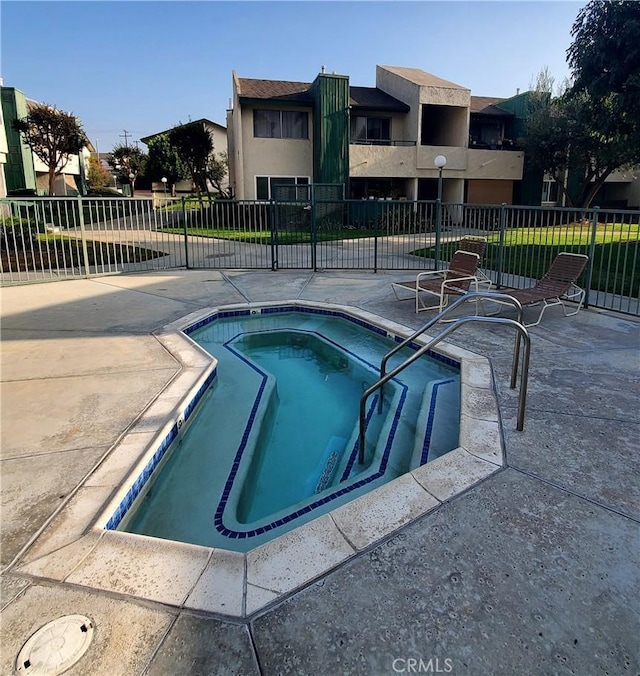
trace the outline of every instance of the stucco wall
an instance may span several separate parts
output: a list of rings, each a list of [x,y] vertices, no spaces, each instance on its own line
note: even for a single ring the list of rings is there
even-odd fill
[[[308,176],[311,181],[313,174],[313,156],[311,134],[313,122],[313,115],[308,109],[300,108],[287,108],[287,110],[300,110],[309,113],[309,139],[288,139],[254,138],[253,133],[253,107],[247,106],[242,108],[242,137],[244,182],[243,187],[244,199],[255,199],[255,176]]]
[[[350,162],[349,172],[352,177],[411,177],[415,175],[416,167],[416,146],[372,146],[353,144],[349,148]]]
[[[463,147],[451,146],[417,146],[417,170],[425,170],[419,175],[426,177],[439,175],[434,163],[435,157],[439,155],[446,156],[447,162],[443,172],[452,171],[464,171],[467,167],[467,149]]]
[[[405,132],[407,136],[405,140],[417,141],[419,137],[419,119],[420,111],[417,103],[420,97],[420,87],[414,83],[389,71],[381,66],[376,66],[376,87],[405,103],[410,107],[410,111],[405,117]]]
[[[524,161],[524,153],[517,151],[500,151],[480,149],[468,149],[467,153],[468,157],[467,164],[466,177],[470,179],[498,179],[521,180],[523,171]]]
[[[69,158],[67,165],[63,168],[63,173],[69,175],[76,175],[80,174],[78,156],[75,155]],[[36,173],[48,173],[48,166],[33,153],[33,162]]]

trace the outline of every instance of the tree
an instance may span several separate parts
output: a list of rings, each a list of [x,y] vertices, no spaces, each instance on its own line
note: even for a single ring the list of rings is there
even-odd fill
[[[214,153],[212,153],[209,159],[207,167],[207,177],[209,181],[223,199],[228,199],[231,197],[230,190],[223,188],[222,183],[228,172],[228,157],[226,151],[218,156]]]
[[[147,172],[148,177],[153,181],[158,181],[165,177],[168,182],[171,189],[171,194],[175,196],[175,184],[179,181],[190,177],[190,173],[188,167],[180,158],[174,146],[170,143],[168,134],[160,134],[149,140],[148,145],[149,151],[148,155]]]
[[[522,146],[530,162],[550,175],[555,181],[569,206],[588,207],[608,176],[617,168],[628,165],[633,159],[635,151],[627,145],[626,136],[613,134],[606,136],[602,133],[603,124],[598,131],[597,119],[605,114],[598,103],[588,96],[572,94],[552,99],[547,106],[538,108],[528,119],[526,136],[522,141]],[[579,177],[575,186],[567,186],[567,172]]]
[[[79,120],[71,113],[67,113],[59,110],[54,106],[42,103],[34,105],[25,118],[13,120],[12,125],[22,136],[25,143],[30,147],[33,152],[48,168],[48,187],[49,195],[53,195],[55,180],[64,170],[72,156],[77,155],[88,142]]]
[[[207,184],[207,168],[210,156],[214,149],[212,137],[201,123],[190,123],[177,126],[168,132],[169,141],[176,151],[179,157],[187,167],[200,202],[202,202],[202,193],[208,193]]]
[[[112,175],[101,163],[98,157],[92,155],[89,159],[89,165],[87,173],[87,180],[90,191],[99,191],[111,186],[112,180]]]
[[[592,96],[612,99],[616,109],[627,119],[626,113],[635,113],[630,121],[640,125],[640,117],[637,112],[640,101],[640,4],[627,0],[591,0],[579,13],[571,29],[572,43],[567,51],[567,60],[573,75],[575,92],[586,91]]]
[[[123,145],[116,145],[107,159],[110,166],[118,172],[118,180],[122,183],[131,183],[131,195],[134,196],[135,182],[137,177],[145,172],[147,161],[147,155],[137,147],[131,147]]]
[[[637,112],[640,106],[640,3],[592,0],[579,13],[570,33],[574,39],[566,54],[572,74],[572,82],[561,94],[551,99],[547,106],[537,106],[529,118],[526,137],[522,141],[527,157],[536,166],[553,176],[571,206],[588,207],[608,177],[618,169],[640,165],[640,116]],[[577,186],[567,189],[566,172],[578,177]],[[542,72],[537,82],[548,83],[549,77]]]

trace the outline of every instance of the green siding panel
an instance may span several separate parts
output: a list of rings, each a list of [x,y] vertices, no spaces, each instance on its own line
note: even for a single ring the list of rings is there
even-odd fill
[[[321,183],[346,184],[348,180],[349,160],[349,81],[347,76],[319,74],[312,87],[314,99],[314,182]]]
[[[8,193],[15,190],[36,189],[36,179],[31,149],[22,140],[19,133],[12,126],[13,120],[26,117],[28,112],[24,93],[12,87],[1,87],[1,103],[8,148],[7,159],[5,166],[5,178]]]
[[[543,172],[532,167],[525,156],[522,181],[516,182],[514,189],[514,203],[524,205],[539,206],[541,202],[543,178]],[[526,126],[527,118],[538,104],[535,99],[540,93],[527,91],[499,103],[498,107],[514,114],[513,127],[513,135],[515,139],[524,137],[527,131]]]

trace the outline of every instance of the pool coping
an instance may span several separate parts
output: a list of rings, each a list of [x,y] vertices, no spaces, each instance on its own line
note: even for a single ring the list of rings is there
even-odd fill
[[[24,574],[129,596],[180,608],[238,618],[250,617],[330,572],[340,565],[503,468],[504,454],[493,375],[488,358],[443,342],[435,351],[460,363],[461,383],[460,446],[447,454],[285,534],[246,553],[234,552],[105,529],[107,517],[121,502],[131,484],[130,477],[143,468],[157,445],[184,422],[186,409],[196,392],[207,385],[218,362],[186,335],[184,330],[220,311],[252,310],[285,306],[308,307],[346,314],[402,339],[414,333],[411,329],[358,308],[326,303],[293,300],[261,303],[246,303],[201,309],[163,327],[152,334],[181,365],[180,372],[148,407],[48,523],[19,560],[16,570]],[[425,345],[431,335],[426,334],[415,342]]]

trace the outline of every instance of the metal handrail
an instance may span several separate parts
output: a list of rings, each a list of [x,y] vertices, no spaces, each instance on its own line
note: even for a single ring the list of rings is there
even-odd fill
[[[380,379],[364,392],[360,400],[359,425],[359,464],[364,464],[365,434],[365,418],[366,400],[374,392],[380,388],[380,400],[379,413],[381,409],[384,385],[460,326],[470,322],[506,324],[514,327],[516,331],[510,388],[515,390],[519,363],[520,339],[524,337],[524,344],[521,379],[517,418],[517,431],[523,431],[530,355],[530,338],[527,330],[522,323],[522,307],[518,300],[506,294],[491,292],[469,292],[457,300],[383,357],[381,364]],[[493,298],[512,303],[518,310],[518,321],[506,318],[475,316],[465,316],[458,318],[389,373],[384,372],[389,358],[462,303],[474,298],[482,298]]]
[[[386,370],[386,365],[391,357],[418,337],[431,327],[443,319],[449,313],[460,305],[474,298],[477,300],[481,299],[494,299],[509,303],[509,302],[517,308],[517,322],[522,324],[523,309],[521,303],[515,298],[506,294],[489,291],[478,291],[474,292],[470,291],[454,301],[410,336],[397,345],[384,355],[381,362],[379,378],[384,377]],[[514,353],[514,364],[515,368],[512,369],[511,389],[515,388],[515,383],[517,371],[519,347],[519,336],[517,336]],[[378,412],[381,413],[383,403],[384,391],[381,390],[378,408]]]

